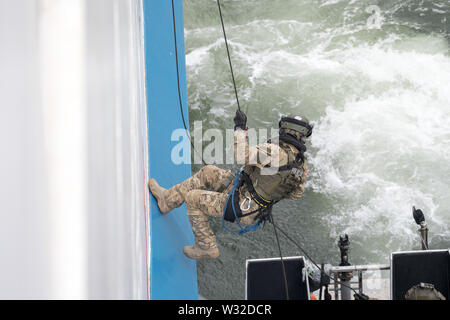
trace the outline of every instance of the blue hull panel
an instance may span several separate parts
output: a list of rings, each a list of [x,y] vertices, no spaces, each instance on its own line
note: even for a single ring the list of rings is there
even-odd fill
[[[175,165],[170,158],[173,147],[177,145],[180,141],[170,141],[173,131],[183,127],[178,93],[172,4],[171,0],[144,0],[145,37],[146,57],[146,83],[148,110],[149,150],[149,171],[150,177],[157,179],[161,186],[168,188],[182,181],[191,176],[191,169],[190,164]],[[198,296],[196,263],[183,255],[183,246],[194,244],[194,239],[186,213],[185,205],[165,216],[160,215],[155,199],[151,196],[150,217],[150,291],[151,299],[180,299],[197,300]],[[188,121],[184,35],[183,10],[181,0],[175,0],[175,12],[177,27],[177,39],[181,92],[184,110],[184,118]]]

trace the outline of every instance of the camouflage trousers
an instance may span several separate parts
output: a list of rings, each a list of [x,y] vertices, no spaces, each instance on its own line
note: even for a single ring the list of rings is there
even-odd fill
[[[232,187],[233,181],[233,173],[229,170],[224,170],[212,165],[207,165],[190,178],[179,184],[169,189],[167,200],[169,206],[174,208],[186,203],[188,215],[197,245],[203,249],[217,248],[216,238],[210,226],[209,217],[222,218],[227,201],[228,195]],[[241,225],[248,225],[253,223],[254,215],[240,219]],[[254,210],[254,205],[247,211]]]

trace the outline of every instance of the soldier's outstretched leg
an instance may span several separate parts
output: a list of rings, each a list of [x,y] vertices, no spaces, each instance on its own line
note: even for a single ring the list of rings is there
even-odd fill
[[[222,193],[199,190],[191,190],[186,196],[186,202],[188,210],[188,216],[191,224],[195,239],[195,245],[184,247],[184,252],[186,256],[192,259],[214,259],[219,257],[220,253],[216,242],[216,238],[210,227],[208,216],[216,217],[218,218],[222,216],[227,200],[227,193]]]
[[[185,246],[183,251],[186,256],[192,259],[198,260],[201,259],[214,259],[219,257],[220,253],[216,242],[216,238],[210,227],[209,221],[207,216],[202,214],[200,215],[189,215],[189,220],[191,224],[194,235],[195,240],[195,244],[192,246]]]
[[[182,205],[185,201],[186,195],[192,190],[206,190],[221,191],[227,187],[232,181],[232,175],[231,171],[221,169],[211,165],[209,165],[202,168],[200,171],[190,178],[179,184],[169,189],[162,188],[155,179],[150,179],[148,185],[150,190],[157,200],[159,208],[162,214],[166,214]]]

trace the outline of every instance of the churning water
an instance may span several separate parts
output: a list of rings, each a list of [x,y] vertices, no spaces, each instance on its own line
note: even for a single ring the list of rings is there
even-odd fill
[[[388,263],[390,251],[420,249],[418,233],[411,212],[412,204],[423,209],[430,228],[430,248],[450,248],[450,77],[449,22],[450,2],[446,0],[382,1],[366,0],[222,0],[223,12],[228,34],[241,102],[249,118],[249,126],[257,128],[272,128],[283,114],[302,114],[314,122],[315,130],[308,147],[310,174],[305,195],[299,201],[285,201],[277,205],[274,211],[278,224],[302,243],[318,262],[339,263],[337,238],[340,233],[349,233],[352,249],[349,260],[353,263]],[[202,119],[204,128],[230,129],[236,108],[216,1],[212,0],[184,0],[189,102],[191,124]],[[208,299],[235,299],[244,297],[245,263],[246,258],[276,257],[278,253],[271,224],[257,232],[240,237],[222,230],[220,221],[214,221],[213,226],[223,256],[217,260],[198,263],[200,293]],[[283,254],[289,256],[302,254],[282,237]]]

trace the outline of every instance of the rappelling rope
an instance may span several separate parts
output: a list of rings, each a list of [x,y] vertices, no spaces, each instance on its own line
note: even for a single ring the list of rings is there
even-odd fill
[[[283,277],[284,281],[286,297],[286,300],[289,300],[289,292],[287,279],[284,261],[283,258],[282,252],[276,226],[274,221],[272,213],[270,213],[270,221],[272,222],[274,229],[275,236],[276,238],[276,242],[278,247],[282,268]]]
[[[217,0],[217,4],[218,6],[221,23],[225,42],[228,59],[230,68],[233,85],[237,104],[238,110],[241,110],[238,94],[235,78],[231,59],[231,55],[229,49],[228,42],[226,34],[225,26],[222,13],[220,1],[221,0]]]
[[[289,294],[288,285],[284,262],[279,239],[278,236],[277,229],[289,240],[294,243],[315,266],[324,274],[324,271],[297,242],[290,237],[287,233],[275,224],[272,213],[270,213],[270,221],[273,225],[281,262],[286,293],[286,297],[289,301]],[[173,23],[174,33],[175,47],[176,65],[177,77],[178,93],[180,109],[184,127],[192,147],[195,152],[197,152],[193,143],[185,120],[182,100],[181,91],[179,70],[178,55],[175,12],[174,0],[172,0]],[[229,48],[226,33],[226,31],[221,8],[220,0],[217,1],[219,12],[226,48],[231,74],[238,110],[241,110],[238,94]],[[225,227],[225,223],[223,218],[223,225],[229,232],[238,232],[242,234],[248,231],[255,231],[248,228],[244,229],[240,224],[234,206],[234,192],[238,178],[236,177],[234,186],[232,192],[233,195],[227,199],[227,204],[231,197],[233,211],[240,230],[232,230]],[[359,296],[359,293],[353,288],[341,282],[334,277],[329,277],[342,286],[349,288]],[[256,230],[259,226],[259,224],[254,224],[251,228]],[[202,161],[205,166],[207,164],[202,156]]]
[[[282,229],[274,223],[272,218],[272,222],[274,226],[274,228],[278,229],[282,234],[296,246],[300,249],[307,258],[320,270],[322,275],[325,274],[325,273],[322,267],[319,267],[317,263],[312,259],[305,249],[304,250],[300,244],[299,244]],[[340,281],[334,276],[328,275],[335,283],[339,284],[344,287],[351,289],[358,297],[362,297],[355,289],[348,285]]]
[[[195,153],[199,154],[203,163],[204,165],[208,165],[207,164],[204,160],[202,155],[198,153],[193,143],[192,138],[189,132],[184,115],[184,111],[181,92],[180,78],[179,69],[179,65],[178,50],[177,41],[176,22],[175,9],[174,0],[172,0],[172,11],[173,19],[174,41],[175,50],[176,66],[177,82],[178,90],[178,94],[180,110],[181,115],[183,124],[188,138],[193,149]]]
[[[228,44],[227,36],[226,35],[226,31],[221,8],[220,0],[217,0],[217,2],[223,33],[227,54],[231,74],[238,110],[240,111],[241,109],[238,94],[234,73],[232,63],[231,56]],[[280,258],[282,266],[283,276],[284,281],[285,285],[286,295],[286,299],[289,300],[289,294],[287,276],[286,277],[285,267],[278,235],[275,228],[275,223],[274,225],[274,230],[279,251]],[[242,228],[236,215],[234,200],[234,191],[237,185],[235,185],[232,191],[232,196],[228,198],[227,203],[231,198],[232,204],[233,212],[236,217],[236,221],[240,228],[240,234],[241,234],[247,231]],[[260,225],[260,222],[250,227],[257,229]],[[224,220],[223,218],[223,225],[226,229],[230,231],[235,232],[225,227]],[[273,224],[273,215],[271,218]],[[224,208],[227,209],[228,205]],[[236,180],[239,178],[237,176]]]

